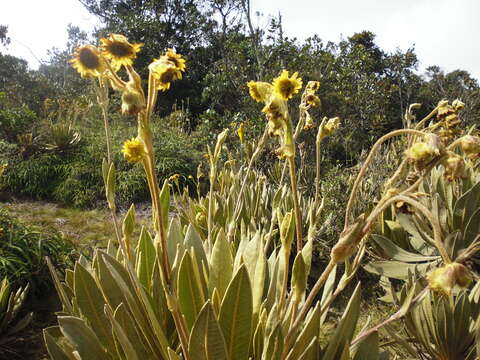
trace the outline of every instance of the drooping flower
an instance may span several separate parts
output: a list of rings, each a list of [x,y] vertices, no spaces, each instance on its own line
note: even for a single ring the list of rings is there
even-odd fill
[[[480,153],[480,138],[471,135],[467,135],[462,137],[460,141],[461,147],[463,151],[468,157],[470,159],[474,159],[479,157]]]
[[[182,79],[182,72],[184,72],[186,67],[185,64],[185,60],[178,54],[174,53],[172,49],[168,49],[166,54],[155,60],[149,65],[150,72],[155,79],[156,80],[157,90],[164,91],[169,90],[171,82]]]
[[[325,116],[320,125],[318,135],[319,138],[322,139],[333,134],[339,127],[340,125],[340,118],[338,117],[331,118],[327,120]]]
[[[262,82],[248,81],[247,85],[249,89],[249,93],[252,98],[258,102],[267,102],[270,97],[272,93],[273,89],[272,85],[266,82]]]
[[[92,45],[84,45],[76,49],[74,53],[74,58],[69,61],[75,69],[79,72],[82,77],[98,77],[105,71],[106,67],[105,62],[98,48]]]
[[[131,44],[125,36],[118,34],[110,34],[107,38],[100,39],[102,52],[104,56],[112,61],[112,64],[115,69],[119,69],[123,65],[125,66],[132,65],[134,59],[135,59],[143,44],[139,43]]]
[[[444,155],[445,151],[444,147],[439,137],[433,134],[429,134],[424,142],[418,142],[413,144],[405,153],[408,161],[414,163],[416,168],[419,170],[421,170],[435,159],[440,157]]]
[[[442,159],[442,163],[445,168],[445,176],[448,181],[452,181],[466,177],[465,170],[465,163],[464,159],[460,156],[453,152],[449,151],[447,154],[447,156]]]
[[[302,79],[298,77],[298,72],[295,72],[290,78],[288,70],[283,70],[280,76],[274,79],[273,82],[274,93],[279,97],[285,100],[292,98],[294,94],[298,93],[302,86]]]
[[[128,162],[135,163],[142,161],[146,153],[145,145],[142,140],[136,138],[132,138],[132,139],[125,141],[123,145],[122,152],[125,158]]]
[[[186,60],[182,58],[182,55],[178,54],[172,49],[167,49],[166,54],[161,57],[162,58],[171,62],[172,62],[179,71],[184,72],[186,68],[186,63],[185,65]]]
[[[122,99],[121,110],[122,114],[127,114],[134,115],[139,113],[145,106],[142,94],[135,90],[130,88],[122,93],[121,101]]]

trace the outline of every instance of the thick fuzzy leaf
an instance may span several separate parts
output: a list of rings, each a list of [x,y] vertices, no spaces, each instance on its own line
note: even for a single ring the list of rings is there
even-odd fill
[[[43,332],[45,344],[49,354],[52,360],[73,360],[73,355],[68,356],[67,354],[57,343],[54,336],[52,336],[52,332],[56,333],[60,331],[58,327],[57,326],[44,329]]]
[[[106,352],[102,346],[98,338],[91,328],[88,327],[82,319],[70,316],[59,316],[58,319],[59,325],[61,330],[64,335],[74,347],[79,354],[82,360],[88,360],[109,359],[111,358]]]
[[[154,269],[156,258],[156,252],[154,244],[152,239],[148,231],[143,227],[142,228],[137,248],[136,271],[139,280],[146,289],[150,289],[151,287],[152,276]]]
[[[314,309],[308,313],[305,322],[304,326],[296,340],[294,345],[287,358],[287,360],[295,360],[300,359],[303,353],[309,348],[311,343],[318,338],[320,331],[320,306],[318,302]]]
[[[94,330],[101,343],[108,349],[111,350],[115,349],[115,345],[112,338],[112,328],[104,312],[105,301],[101,292],[91,274],[78,262],[75,264],[74,275],[74,288],[77,305],[83,317],[85,317]]]
[[[425,273],[429,268],[433,268],[437,262],[436,261],[419,264],[410,264],[394,261],[376,261],[368,264],[364,266],[365,270],[369,271],[369,272],[395,279],[404,280],[408,279],[409,274],[413,273],[416,271],[420,273]]]
[[[187,229],[184,241],[185,249],[190,250],[193,246],[194,253],[200,264],[207,264],[207,257],[203,245],[203,241],[195,230],[193,226],[190,224]]]
[[[413,253],[407,251],[396,245],[389,239],[381,235],[374,234],[370,236],[380,248],[384,251],[385,255],[395,261],[406,262],[423,262],[435,260],[439,259],[439,256],[426,256]]]
[[[208,285],[209,294],[212,294],[215,287],[219,293],[220,299],[222,299],[232,278],[233,270],[233,259],[229,242],[227,240],[224,231],[220,230],[218,234],[212,250],[212,253],[210,261],[210,267]]]
[[[225,360],[229,359],[225,342],[225,340],[217,320],[210,302],[206,302],[201,310],[195,322],[190,335],[189,344],[189,352],[194,360]]]
[[[219,322],[227,344],[228,356],[229,360],[244,360],[248,359],[252,327],[253,306],[252,301],[252,291],[248,274],[245,266],[241,266],[237,272],[229,285],[222,303],[219,318]]]
[[[353,360],[379,360],[379,345],[378,332],[374,332],[359,343]]]
[[[340,359],[345,350],[349,345],[356,326],[359,314],[361,296],[360,295],[360,284],[358,284],[354,292],[336,329],[329,342],[322,360],[335,360]]]
[[[181,311],[185,318],[188,329],[191,329],[205,301],[204,295],[199,280],[195,275],[194,265],[189,252],[186,252],[183,257],[178,273],[177,284],[178,299]]]

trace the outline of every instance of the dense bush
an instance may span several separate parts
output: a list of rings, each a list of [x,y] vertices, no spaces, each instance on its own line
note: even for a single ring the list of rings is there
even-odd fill
[[[51,285],[51,280],[46,263],[45,258],[48,256],[55,265],[60,269],[64,269],[71,264],[73,252],[73,246],[68,243],[59,233],[51,232],[40,232],[34,229],[24,225],[3,209],[0,209],[0,278],[6,278],[14,285],[24,285],[28,282],[35,293]]]
[[[77,147],[64,151],[40,151],[28,158],[24,159],[14,145],[1,141],[0,146],[0,160],[9,162],[9,167],[0,181],[0,185],[3,190],[11,193],[36,199],[51,200],[78,207],[91,207],[104,200],[103,182],[100,170],[106,146],[104,130],[101,126],[84,129],[82,136],[82,140]],[[199,147],[199,141],[176,128],[164,128],[160,119],[153,128],[156,140],[154,145],[157,155],[156,161],[160,180],[176,173],[182,174],[186,178],[190,175],[194,175],[200,158]],[[124,140],[133,136],[130,128],[121,124],[112,126],[112,140],[114,155],[114,159],[117,164],[118,187],[119,193],[118,200],[120,205],[126,205],[132,202],[144,201],[148,199],[148,191],[145,178],[140,172],[135,170],[135,166],[124,161],[121,155],[121,145]]]

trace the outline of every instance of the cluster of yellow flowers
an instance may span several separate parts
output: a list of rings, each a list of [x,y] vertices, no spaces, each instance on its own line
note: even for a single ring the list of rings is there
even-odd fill
[[[139,43],[130,43],[124,35],[110,33],[108,37],[100,39],[100,48],[89,44],[77,48],[71,61],[74,68],[84,77],[94,77],[108,81],[113,89],[122,93],[122,101],[121,110],[123,114],[137,115],[143,112],[146,118],[152,110],[155,96],[150,93],[150,89],[154,90],[165,91],[169,89],[172,82],[181,79],[186,68],[185,61],[181,55],[175,53],[172,49],[168,49],[165,54],[154,60],[149,66],[150,77],[149,82],[149,92],[147,100],[143,90],[140,75],[133,69],[132,65],[143,44]],[[144,141],[141,136],[124,142],[122,151],[127,161],[132,162],[140,162],[146,153]],[[122,80],[117,73],[124,66],[129,78],[127,82]]]

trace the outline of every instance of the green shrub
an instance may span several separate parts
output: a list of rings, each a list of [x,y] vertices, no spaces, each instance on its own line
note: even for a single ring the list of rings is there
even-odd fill
[[[5,139],[11,142],[16,142],[17,136],[32,130],[31,129],[37,118],[34,112],[25,105],[21,106],[9,106],[4,92],[0,92],[0,138]]]
[[[23,285],[29,282],[34,292],[37,292],[51,285],[51,280],[45,260],[45,257],[49,257],[58,268],[63,269],[71,264],[73,252],[73,248],[71,244],[67,243],[59,233],[51,232],[40,232],[34,229],[24,225],[10,215],[7,211],[2,209],[0,212],[0,278],[7,278],[13,285]]]
[[[27,158],[22,158],[18,152],[17,147],[6,142],[0,140],[0,162],[8,162],[9,166],[0,180],[0,189],[18,196],[23,196],[35,199],[53,201],[80,208],[91,208],[104,201],[104,186],[100,170],[106,147],[105,135],[102,127],[99,125],[81,132],[85,134],[77,147],[60,152],[52,151],[38,152]],[[176,128],[166,128],[162,126],[161,122],[157,122],[152,130],[156,141],[154,145],[157,156],[156,160],[159,180],[167,178],[174,174],[182,174],[186,178],[190,175],[194,175],[201,157],[199,149],[201,143],[197,136],[191,136]],[[123,159],[121,148],[123,141],[132,137],[131,129],[121,124],[112,126],[113,157],[117,167],[117,187],[119,191],[118,201],[120,206],[126,206],[133,202],[145,201],[149,199],[147,183],[144,175]]]

